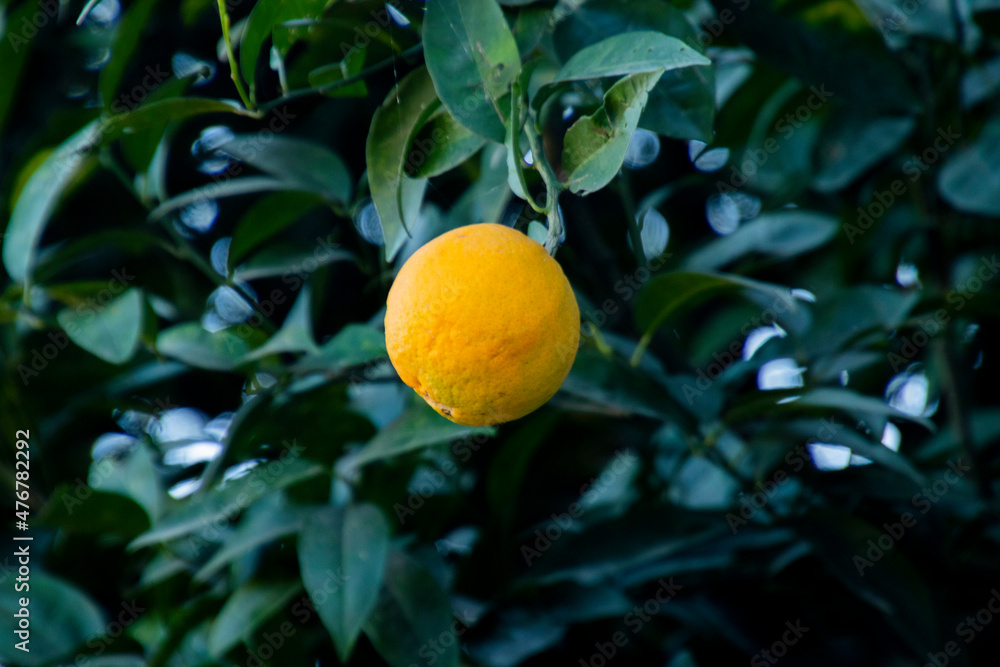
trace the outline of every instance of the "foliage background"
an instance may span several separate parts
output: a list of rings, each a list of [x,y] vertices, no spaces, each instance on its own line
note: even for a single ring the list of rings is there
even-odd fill
[[[235,0],[227,4],[229,47],[210,1],[0,1],[0,206],[5,218],[0,326],[0,470],[6,498],[15,499],[17,430],[30,431],[30,654],[14,649],[18,567],[12,516],[0,558],[1,662],[6,665],[605,665],[800,665],[982,665],[995,663],[1000,540],[996,498],[1000,421],[995,390],[998,313],[996,217],[1000,217],[1000,5],[990,0],[655,1],[401,0],[397,3]],[[435,416],[387,365],[380,325],[392,273],[421,243],[447,229],[481,220],[513,224],[554,248],[582,304],[584,338],[573,372],[551,404],[520,421],[488,429],[461,428]]]

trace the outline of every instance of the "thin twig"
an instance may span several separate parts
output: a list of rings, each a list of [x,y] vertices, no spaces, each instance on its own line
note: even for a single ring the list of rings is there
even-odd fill
[[[357,82],[371,75],[394,65],[394,59],[387,59],[363,69],[353,76],[321,86],[307,88],[290,91],[285,95],[260,106],[260,112],[265,113],[292,100],[308,96],[326,93]],[[424,46],[419,42],[418,44],[404,51],[399,57],[407,58],[422,52]]]
[[[256,109],[246,92],[239,70],[231,40],[230,31],[230,19],[225,4],[225,0],[218,0],[218,6],[222,31],[231,73],[231,77],[241,98],[245,107],[250,110]]]

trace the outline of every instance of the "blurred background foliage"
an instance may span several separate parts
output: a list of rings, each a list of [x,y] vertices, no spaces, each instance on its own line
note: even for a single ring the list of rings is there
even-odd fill
[[[989,380],[997,369],[1000,184],[1000,4],[989,0],[559,0],[314,1],[0,0],[0,210],[5,220],[0,308],[0,484],[15,498],[17,430],[30,431],[30,590],[15,591],[19,565],[9,534],[0,557],[1,663],[8,665],[170,666],[247,665],[657,665],[987,665],[996,661],[1000,531],[997,512],[1000,412]],[[417,247],[447,229],[483,220],[516,226],[554,249],[578,295],[584,336],[573,371],[551,404],[514,424],[469,429],[440,419],[399,381],[386,358],[380,320],[393,273]],[[30,595],[30,654],[16,649],[14,611]]]

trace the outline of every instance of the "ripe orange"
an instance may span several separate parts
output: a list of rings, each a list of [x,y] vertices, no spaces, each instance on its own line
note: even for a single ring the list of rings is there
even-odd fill
[[[485,223],[461,227],[443,234],[417,250],[400,269],[388,294],[385,321],[386,343],[391,362],[403,381],[417,392],[433,409],[454,422],[467,425],[491,425],[519,418],[542,406],[559,388],[571,368],[579,344],[580,314],[573,292],[559,264],[537,242],[510,227]]]

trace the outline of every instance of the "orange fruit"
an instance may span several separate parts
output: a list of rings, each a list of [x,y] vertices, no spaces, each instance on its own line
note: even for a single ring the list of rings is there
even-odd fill
[[[403,382],[414,389],[435,410],[455,423],[477,426],[495,424],[517,419],[539,408],[555,394],[571,368],[579,344],[580,314],[573,291],[561,268],[539,243],[510,227],[485,223],[460,227],[439,236],[418,249],[401,267],[388,294],[385,321],[386,343],[390,360]]]

